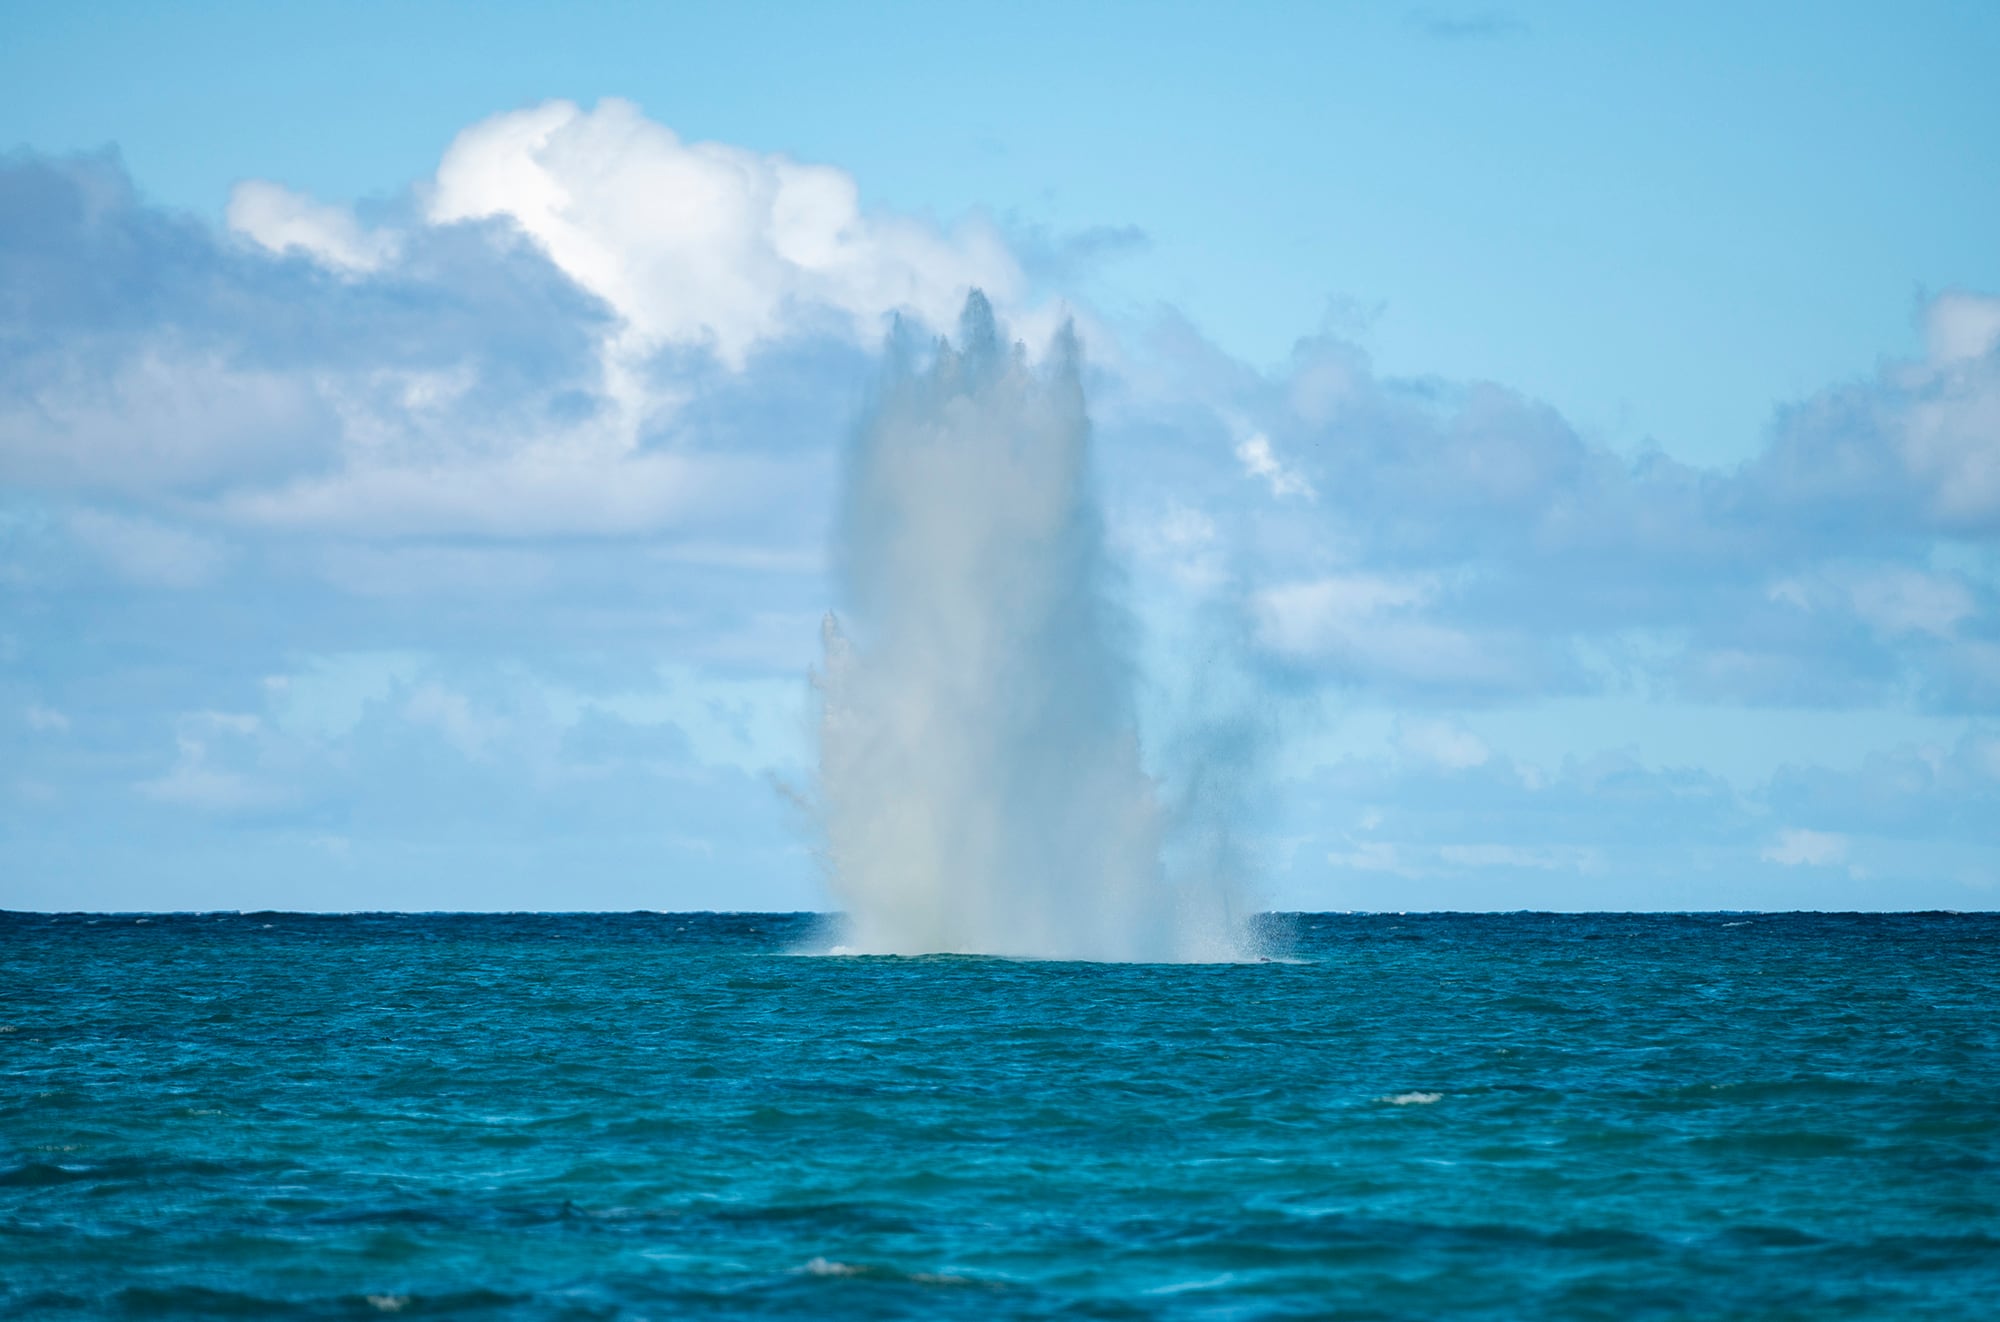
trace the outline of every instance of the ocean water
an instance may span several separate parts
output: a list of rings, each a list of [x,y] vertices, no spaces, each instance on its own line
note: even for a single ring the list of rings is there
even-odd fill
[[[1991,1318],[2000,1315],[2000,916],[1279,916],[1265,920],[1275,962],[1187,967],[799,956],[812,916],[64,916],[0,915],[0,1314],[15,1316],[1066,1318]]]

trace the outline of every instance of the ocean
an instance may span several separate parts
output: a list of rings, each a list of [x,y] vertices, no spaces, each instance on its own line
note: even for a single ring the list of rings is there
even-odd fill
[[[828,933],[813,915],[228,915],[0,915],[0,1314],[11,1316],[618,1318],[1992,1318],[2000,1315],[2000,915],[1274,915],[1263,919],[1265,963],[1149,965],[802,956]]]

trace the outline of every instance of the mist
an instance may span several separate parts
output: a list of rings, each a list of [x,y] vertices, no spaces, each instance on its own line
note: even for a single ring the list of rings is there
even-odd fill
[[[954,952],[1069,959],[1165,961],[1235,957],[1239,948],[1236,879],[1216,849],[1168,849],[1180,825],[1146,765],[1137,716],[1134,626],[1120,605],[1092,483],[1080,344],[1065,328],[1041,365],[1004,339],[987,299],[975,291],[966,303],[956,344],[892,345],[889,370],[848,452],[836,551],[844,608],[824,622],[818,799],[830,884],[846,913],[845,949],[861,954]]]

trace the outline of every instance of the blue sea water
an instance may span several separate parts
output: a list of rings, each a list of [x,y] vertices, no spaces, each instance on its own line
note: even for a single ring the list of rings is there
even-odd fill
[[[0,1314],[29,1316],[1065,1318],[1991,1318],[2000,1315],[2000,923],[1996,915],[1274,916],[1264,921],[1275,962],[1200,966],[1082,965],[971,958],[821,958],[790,953],[821,935],[811,915],[58,916],[0,915]]]

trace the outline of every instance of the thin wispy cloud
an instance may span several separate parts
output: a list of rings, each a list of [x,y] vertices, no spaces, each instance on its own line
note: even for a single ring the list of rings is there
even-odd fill
[[[1406,14],[1406,22],[1414,30],[1427,37],[1448,42],[1487,41],[1526,37],[1532,30],[1523,18],[1502,10],[1482,10],[1458,12],[1416,8]]]

